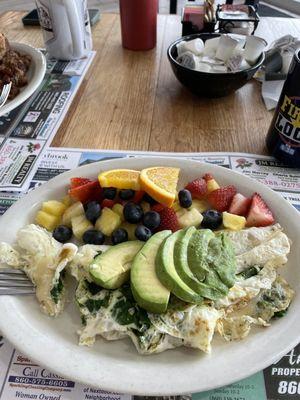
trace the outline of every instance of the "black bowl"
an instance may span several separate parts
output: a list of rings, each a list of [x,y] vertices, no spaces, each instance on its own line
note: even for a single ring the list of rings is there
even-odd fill
[[[247,69],[241,71],[224,73],[210,73],[193,70],[183,66],[176,61],[178,54],[176,45],[184,40],[187,41],[199,38],[205,42],[208,39],[220,36],[220,34],[210,33],[204,33],[200,34],[195,34],[183,37],[177,40],[170,45],[167,52],[171,66],[175,75],[180,82],[192,92],[200,96],[213,98],[226,96],[242,87],[252,78],[259,67],[263,64],[265,57],[263,52],[261,56],[256,64]]]

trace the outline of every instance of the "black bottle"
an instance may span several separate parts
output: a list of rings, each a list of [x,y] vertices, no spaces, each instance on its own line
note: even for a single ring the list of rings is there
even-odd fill
[[[268,133],[266,143],[270,155],[274,156],[285,164],[293,167],[300,168],[300,49],[298,49],[295,54],[291,63],[289,71],[273,118]]]

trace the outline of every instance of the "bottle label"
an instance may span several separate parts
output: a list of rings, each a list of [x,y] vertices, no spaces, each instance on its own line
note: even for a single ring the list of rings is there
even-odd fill
[[[300,97],[290,97],[285,95],[282,102],[281,106],[279,107],[279,111],[277,117],[275,121],[275,127],[279,133],[284,143],[289,146],[294,147],[300,147]]]

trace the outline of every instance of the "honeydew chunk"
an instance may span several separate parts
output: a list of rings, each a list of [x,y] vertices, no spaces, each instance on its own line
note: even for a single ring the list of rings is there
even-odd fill
[[[104,235],[109,236],[113,233],[112,232],[120,226],[122,221],[120,215],[113,211],[109,208],[105,207],[102,211],[101,215],[97,220],[95,226],[96,229],[102,231]]]
[[[88,220],[86,219],[85,215],[80,215],[72,218],[71,222],[72,228],[73,233],[76,238],[76,239],[81,240],[83,235],[87,230],[92,229],[93,229],[93,227],[92,223]]]
[[[82,215],[85,215],[84,208],[81,202],[76,202],[66,209],[66,210],[63,215],[62,220],[62,224],[67,226],[71,226],[71,222],[72,218]]]

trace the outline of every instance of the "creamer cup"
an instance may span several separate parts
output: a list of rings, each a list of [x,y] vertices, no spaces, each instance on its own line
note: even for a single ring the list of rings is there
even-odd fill
[[[220,39],[216,53],[216,58],[217,58],[224,61],[225,62],[231,57],[234,51],[238,44],[238,40],[234,39],[231,37],[227,35],[221,35]]]
[[[198,56],[199,55],[203,53],[204,47],[204,42],[199,38],[194,39],[189,41],[186,41],[185,44],[186,51],[189,51]]]
[[[204,46],[203,55],[212,57],[215,56],[219,43],[220,39],[220,37],[214,37],[216,38],[208,39],[206,40]]]
[[[246,40],[245,50],[244,53],[244,57],[247,62],[252,65],[256,63],[258,59],[267,45],[267,42],[263,39],[259,37],[253,36],[248,36]]]

